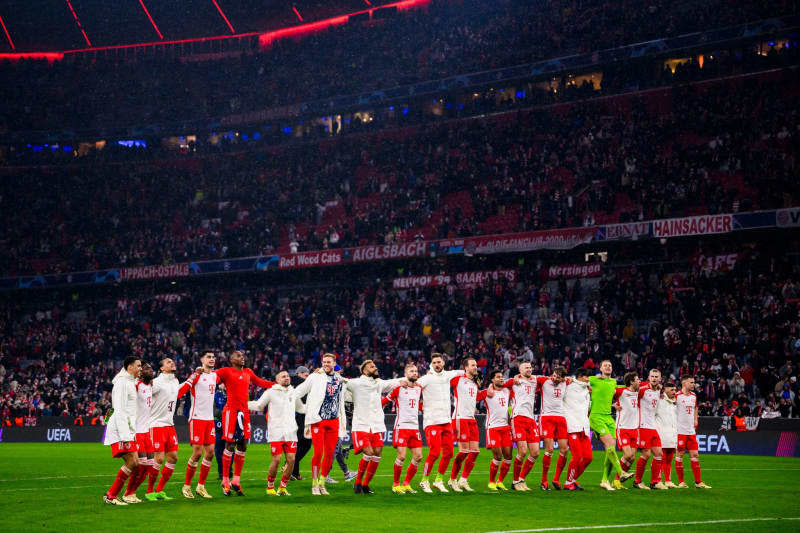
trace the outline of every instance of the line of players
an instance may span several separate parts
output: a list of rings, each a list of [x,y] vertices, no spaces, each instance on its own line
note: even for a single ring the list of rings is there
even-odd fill
[[[530,363],[521,363],[518,376],[506,381],[500,371],[490,372],[490,386],[479,391],[476,360],[465,359],[462,370],[445,371],[442,355],[432,354],[429,374],[419,377],[415,365],[406,366],[404,379],[380,380],[376,366],[370,359],[361,364],[361,377],[349,380],[334,372],[335,355],[324,354],[321,367],[294,390],[285,370],[276,375],[277,383],[263,380],[244,367],[244,353],[235,350],[230,357],[231,367],[214,370],[215,358],[211,351],[204,353],[201,366],[181,385],[174,375],[175,363],[167,358],[160,362],[161,375],[153,380],[153,369],[133,357],[126,359],[123,370],[114,378],[113,409],[104,441],[124,463],[103,501],[116,505],[140,502],[135,490],[149,477],[146,500],[171,499],[163,490],[177,463],[177,437],[172,420],[177,399],[190,391],[192,402],[189,420],[192,456],[188,462],[182,495],[193,498],[191,483],[202,456],[196,494],[211,499],[204,485],[212,463],[214,442],[213,401],[216,383],[225,383],[229,398],[221,416],[226,448],[223,457],[223,495],[242,494],[240,480],[250,428],[249,411],[266,409],[272,460],[269,467],[267,494],[286,495],[297,446],[295,411],[306,413],[305,435],[313,440],[312,495],[328,495],[325,480],[331,468],[336,445],[346,430],[344,404],[350,399],[354,406],[352,426],[354,453],[363,453],[354,485],[355,493],[372,494],[369,484],[381,460],[384,428],[383,404],[393,402],[397,413],[393,435],[397,456],[394,466],[393,493],[414,493],[411,483],[423,457],[418,415],[421,410],[429,450],[419,487],[425,492],[472,491],[468,479],[478,457],[479,441],[475,412],[478,401],[486,403],[486,445],[492,452],[488,490],[507,490],[504,481],[513,464],[513,489],[529,491],[525,480],[538,458],[540,437],[544,439],[541,490],[562,489],[560,478],[566,466],[565,490],[584,490],[576,481],[593,458],[589,432],[593,430],[607,448],[601,488],[618,491],[633,476],[638,489],[684,487],[682,456],[688,449],[697,488],[710,488],[701,481],[695,434],[697,418],[692,378],[683,378],[681,391],[676,394],[674,384],[661,385],[660,372],[652,370],[645,386],[634,373],[625,375],[625,387],[618,387],[611,375],[611,361],[603,361],[599,376],[589,376],[582,368],[568,379],[563,368],[557,367],[551,376],[532,376]],[[266,390],[257,401],[248,402],[250,381]],[[678,486],[670,482],[671,460],[677,448]],[[651,485],[644,485],[642,478],[647,461],[652,454]],[[557,441],[559,453],[552,482],[547,479]],[[540,424],[534,418],[535,394],[541,394]],[[277,490],[274,485],[282,456],[287,460]],[[619,431],[610,415],[612,402],[617,402]],[[628,472],[637,449],[642,450],[634,473]],[[413,454],[404,478],[401,473],[409,448]],[[624,457],[617,459],[613,437],[615,433]],[[444,481],[451,458],[453,462],[446,488]],[[233,479],[228,478],[231,460],[234,465]],[[607,476],[616,470],[617,476],[611,484]],[[438,459],[437,476],[429,481]],[[128,480],[128,486],[121,498],[117,497]],[[518,450],[512,462],[513,442]],[[573,454],[567,467],[567,451]],[[453,457],[454,442],[459,452]],[[451,389],[454,401],[451,414]]]

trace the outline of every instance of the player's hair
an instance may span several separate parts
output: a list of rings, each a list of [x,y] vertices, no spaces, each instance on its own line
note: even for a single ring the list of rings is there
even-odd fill
[[[671,380],[664,383],[663,387],[666,388],[673,387],[671,388],[676,388],[676,385],[674,381]]]
[[[435,359],[439,358],[443,360],[444,362],[444,358],[442,354],[437,352],[433,352],[430,357],[430,360],[431,362]]]
[[[613,365],[612,361],[609,359],[602,359],[599,364],[601,365],[605,362],[608,362]]]
[[[164,364],[166,360],[171,360],[171,358],[167,357],[165,357],[159,360],[159,368],[163,367]]]
[[[475,358],[469,356],[462,359],[462,367],[465,368],[467,367],[467,363],[470,361],[475,361],[477,362]]]
[[[336,355],[332,353],[328,352],[323,354],[321,360],[323,360],[326,358],[332,358],[334,361],[334,363],[337,359]]]
[[[135,364],[136,361],[140,360],[140,358],[136,356],[127,356],[124,360],[123,364],[123,368],[127,370],[128,367],[134,364]]]
[[[585,377],[589,375],[589,373],[587,369],[582,367],[580,367],[575,371],[575,376],[576,378]]]
[[[524,360],[519,362],[518,367],[524,365],[522,364],[527,364],[531,365],[532,364],[531,362],[527,360]]]
[[[681,384],[687,380],[689,379],[693,379],[695,377],[689,374],[686,374],[681,377]]]
[[[553,373],[557,375],[562,378],[566,376],[566,369],[562,366],[555,366],[553,369]]]
[[[493,380],[496,374],[503,374],[502,370],[495,368],[496,369],[492,369],[489,373],[488,376],[490,380]]]
[[[215,356],[216,355],[213,349],[206,349],[201,352],[201,358],[208,354],[210,354],[213,356]]]
[[[364,369],[369,363],[373,363],[375,362],[371,359],[365,359],[361,364],[359,368],[361,373],[363,374],[364,370]]]
[[[244,354],[245,353],[241,350],[235,349],[237,350],[233,350],[230,352],[230,356],[232,356],[237,353],[243,356]]]
[[[280,374],[284,373],[287,373],[288,375],[288,370],[284,369],[280,369],[282,370],[278,370],[275,375],[276,379]]]
[[[660,369],[656,368],[651,368],[649,372],[650,373],[657,372],[655,373],[661,374],[661,373]]]
[[[623,380],[626,387],[631,385],[639,375],[635,372],[629,372],[624,375],[624,376]]]

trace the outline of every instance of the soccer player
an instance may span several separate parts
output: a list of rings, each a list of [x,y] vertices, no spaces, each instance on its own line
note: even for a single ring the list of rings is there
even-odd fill
[[[313,446],[312,467],[312,495],[329,495],[324,484],[332,466],[338,438],[346,436],[344,378],[335,373],[336,355],[327,353],[322,356],[321,369],[309,375],[307,379],[296,388],[298,398],[307,397],[306,403],[305,430],[311,437]]]
[[[123,368],[113,380],[112,397],[112,406],[113,412],[107,423],[104,445],[111,445],[112,456],[122,458],[124,463],[117,473],[115,480],[104,496],[104,503],[112,505],[128,505],[117,498],[119,493],[128,478],[137,468],[138,464],[135,432],[137,401],[137,394],[135,386],[135,381],[141,371],[141,360],[133,355],[124,359]]]
[[[538,386],[536,379],[532,374],[532,367],[530,362],[524,361],[519,364],[519,376],[506,382],[505,387],[510,387],[513,393],[511,397],[512,405],[512,417],[511,421],[512,437],[517,447],[517,453],[513,465],[513,476],[512,487],[518,491],[526,491],[530,490],[525,482],[525,478],[533,467],[539,454],[539,444],[540,440],[538,426],[534,417],[534,407]]]
[[[566,388],[570,381],[565,379],[566,371],[562,366],[555,366],[550,377],[541,376],[536,379],[542,396],[541,414],[540,418],[541,434],[545,444],[545,450],[542,462],[541,490],[546,491],[550,490],[548,482],[548,472],[554,448],[555,441],[558,441],[559,453],[556,470],[552,482],[553,487],[557,490],[561,489],[559,478],[566,464],[568,449],[568,433],[563,402]]]
[[[568,434],[568,444],[572,456],[568,468],[567,479],[563,489],[572,491],[579,490],[585,490],[576,482],[579,477],[592,461],[592,449],[590,437],[590,425],[588,416],[590,403],[589,379],[587,370],[583,368],[578,368],[575,374],[575,378],[566,388],[564,399],[564,408]]]
[[[292,473],[293,480],[301,481],[305,479],[300,475],[300,463],[311,448],[312,444],[310,438],[306,438],[302,431],[298,435],[298,448],[295,457],[294,469]],[[304,366],[298,366],[292,378],[292,385],[296,388],[310,375],[310,370]],[[298,428],[305,429],[305,413],[295,413],[295,418]]]
[[[700,465],[699,461],[698,444],[696,437],[696,429],[698,425],[697,400],[694,390],[694,377],[685,374],[681,379],[681,391],[677,393],[676,398],[678,439],[677,446],[676,471],[678,476],[678,488],[689,488],[684,481],[683,456],[685,452],[689,451],[691,466],[695,481],[695,487],[701,489],[710,489],[711,487],[702,482]]]
[[[487,409],[486,419],[486,447],[491,450],[493,458],[490,467],[488,488],[492,491],[508,491],[503,482],[511,466],[512,458],[512,439],[511,428],[509,424],[509,407],[513,393],[512,389],[504,387],[505,381],[502,371],[494,370],[489,373],[491,383],[488,389],[479,393],[477,397],[478,401],[484,401]],[[490,397],[487,390],[491,390],[493,394]]]
[[[418,379],[418,369],[412,362],[405,367],[404,376],[409,385],[395,387],[391,392],[388,397],[395,407],[396,414],[393,432],[393,445],[397,452],[397,456],[394,465],[392,492],[397,493],[416,493],[410,484],[417,471],[420,462],[422,458],[422,441],[419,426],[419,412],[421,408],[421,401],[422,389],[416,383]],[[402,484],[400,480],[408,448],[412,450],[412,457]]]
[[[151,402],[152,398],[152,382],[154,375],[153,367],[148,363],[142,363],[139,378],[135,383],[137,395],[136,426],[136,441],[138,449],[138,467],[134,475],[130,476],[127,489],[121,499],[127,503],[138,503],[142,501],[136,497],[136,490],[148,475],[155,480],[158,473],[153,466],[153,458],[154,450],[149,431],[150,427]]]
[[[430,370],[428,374],[420,378],[417,383],[422,389],[422,400],[425,406],[423,413],[423,426],[429,450],[423,469],[423,475],[420,485],[424,493],[432,493],[429,477],[437,460],[441,457],[438,467],[438,473],[432,486],[442,492],[448,492],[443,480],[453,454],[454,440],[454,431],[451,421],[450,383],[453,378],[464,374],[463,370],[444,371],[444,357],[438,353],[431,353]]]
[[[173,472],[177,461],[178,443],[177,434],[174,427],[174,416],[177,400],[187,392],[190,386],[188,382],[181,384],[175,376],[176,364],[171,358],[163,358],[160,363],[160,375],[153,380],[152,389],[152,399],[150,425],[150,431],[154,449],[155,470],[161,470],[161,476],[155,489],[148,482],[148,490],[144,497],[151,501],[172,499],[163,491]]]
[[[204,353],[201,358],[201,367],[186,381],[190,383],[191,407],[189,418],[189,432],[192,449],[192,455],[187,464],[184,485],[182,489],[183,496],[190,499],[194,497],[191,488],[191,483],[197,468],[197,464],[202,456],[202,461],[196,491],[199,496],[209,499],[213,497],[205,489],[205,483],[211,467],[215,452],[214,399],[218,377],[213,373],[216,362],[215,354],[209,350]]]
[[[366,359],[360,366],[361,375],[357,378],[348,380],[345,385],[353,397],[353,418],[352,422],[353,452],[357,454],[364,452],[358,466],[357,475],[354,482],[354,492],[358,494],[373,494],[369,484],[377,470],[382,455],[383,441],[383,436],[386,431],[384,414],[381,402],[381,396],[385,393],[390,391],[402,382],[407,384],[406,380],[396,379],[386,380],[380,379],[377,367],[371,359]]]
[[[676,395],[676,386],[674,382],[670,381],[663,385],[663,394],[661,400],[658,404],[656,412],[656,423],[659,435],[662,445],[662,475],[665,487],[670,488],[678,488],[671,480],[671,475],[672,461],[675,455],[675,450],[677,446]]]
[[[472,358],[467,358],[463,360],[464,374],[452,378],[450,384],[454,391],[455,399],[452,418],[452,422],[458,443],[459,453],[454,459],[448,486],[456,492],[474,492],[467,481],[479,454],[479,432],[475,417],[476,403],[483,399],[479,398],[478,371],[476,360]],[[480,392],[482,396],[494,396],[494,391],[490,388]],[[459,472],[463,463],[463,471],[459,480]]]
[[[240,496],[244,495],[241,488],[241,474],[243,467],[247,445],[250,435],[250,422],[248,406],[249,388],[251,382],[264,389],[271,387],[276,383],[259,378],[251,369],[244,367],[245,361],[245,354],[240,350],[234,350],[229,357],[230,367],[221,368],[215,371],[218,383],[224,383],[227,393],[227,402],[222,412],[223,432],[223,438],[226,443],[226,448],[223,453],[222,470],[223,475],[222,484],[223,494],[227,497],[234,491]],[[234,474],[232,480],[229,476],[231,461],[234,466]]]
[[[624,454],[620,461],[620,467],[627,473],[635,458],[638,441],[639,415],[639,400],[640,378],[635,372],[627,372],[623,379],[625,386],[617,389],[618,404],[617,417],[617,435],[618,445]],[[613,485],[615,489],[620,490],[625,488],[621,483],[622,479],[620,475],[620,479],[615,479]]]
[[[305,407],[296,395],[295,391],[291,384],[291,378],[286,370],[281,370],[276,377],[276,385],[263,392],[259,400],[248,402],[248,409],[252,411],[261,411],[268,407],[267,414],[267,432],[272,456],[268,471],[266,495],[282,495],[289,496],[287,485],[292,475],[297,447],[297,425],[295,419],[295,413],[305,411]],[[279,464],[284,454],[286,460],[277,492],[274,486]]]
[[[651,369],[648,376],[648,383],[639,388],[639,417],[638,446],[640,455],[636,463],[634,487],[641,489],[648,489],[666,490],[667,488],[661,481],[661,463],[663,455],[660,438],[657,429],[656,414],[661,395],[661,372],[657,369]],[[643,483],[643,477],[647,461],[652,453],[651,474],[651,482],[649,487]]]
[[[600,374],[589,377],[589,383],[592,390],[591,397],[591,407],[589,419],[591,429],[604,445],[605,449],[605,455],[600,486],[606,490],[615,490],[607,478],[614,469],[624,482],[634,474],[625,472],[621,468],[616,450],[616,425],[614,419],[611,415],[611,409],[617,389],[617,382],[612,376],[613,367],[611,361],[606,359],[600,363]]]

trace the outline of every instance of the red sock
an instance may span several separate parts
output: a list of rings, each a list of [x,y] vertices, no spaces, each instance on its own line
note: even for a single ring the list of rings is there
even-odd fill
[[[624,458],[620,458],[619,463],[621,467],[624,472],[628,472],[630,468],[631,464],[623,457]],[[616,480],[620,479],[619,475],[617,474],[615,478]]]
[[[174,471],[175,465],[171,463],[165,462],[162,468],[161,477],[156,488],[156,492],[161,492],[164,488],[169,479]]]
[[[369,462],[368,456],[363,456],[359,462],[355,482],[356,485],[361,485],[365,473],[367,469],[367,466]]]
[[[398,486],[400,483],[400,479],[402,474],[403,466],[403,462],[398,458],[395,462],[393,466],[393,482],[394,486]]]
[[[210,470],[212,464],[210,460],[204,458],[201,463],[200,472],[198,480],[198,485],[204,486]]]
[[[490,484],[491,483],[495,483],[496,477],[498,470],[499,466],[499,462],[495,460],[492,460],[490,464],[489,477]]]
[[[431,473],[433,469],[433,465],[438,458],[438,456],[433,456],[429,454],[425,461],[423,469],[423,476],[428,477]]]
[[[443,476],[446,475],[450,462],[451,458],[453,457],[452,448],[450,448],[450,451],[443,451],[438,467],[438,473]]]
[[[268,488],[273,489],[274,487],[274,483],[276,476],[274,475],[268,474],[267,480],[268,484]]]
[[[368,486],[370,482],[375,474],[378,468],[380,460],[380,456],[373,456],[371,462],[367,465],[367,469],[365,474],[364,479],[363,485]]]
[[[233,458],[233,452],[226,449],[223,453],[222,463],[223,471],[222,469],[223,483],[229,482],[230,465]]]
[[[132,471],[127,466],[123,465],[118,471],[115,479],[112,485],[107,492],[107,496],[111,499],[116,499],[120,491],[129,477]]]
[[[553,481],[559,481],[564,468],[566,464],[566,453],[560,453],[558,457],[557,462],[556,469],[554,474]]]
[[[542,461],[542,472],[541,483],[546,484],[548,481],[548,475],[549,467],[551,463],[551,454],[545,451]]]
[[[577,478],[579,474],[578,470],[582,463],[582,459],[574,454],[573,454],[569,464],[567,476],[566,483],[569,484],[573,483]]]
[[[701,470],[699,460],[698,458],[692,458],[690,461],[691,468],[695,479],[695,483],[701,483]]]
[[[509,460],[504,460],[501,465],[500,468],[499,473],[498,482],[502,483],[504,480],[511,466],[511,461]]]
[[[281,478],[280,485],[281,488],[286,488],[287,485],[290,480],[291,476],[291,472],[285,472]]]
[[[535,458],[529,456],[524,462],[520,476],[520,479],[524,481],[526,477],[532,469],[535,464]]]
[[[454,457],[453,464],[450,478],[454,480],[458,478],[459,471],[462,465],[466,460],[469,453],[464,452],[460,452]]]
[[[412,460],[407,469],[406,475],[404,481],[403,485],[409,485],[411,481],[417,473],[418,467],[418,463]]]
[[[522,469],[523,462],[518,455],[514,457],[513,466],[513,479],[515,483],[520,481],[520,476]]]
[[[193,478],[197,468],[197,463],[193,463],[191,460],[187,464],[184,485],[191,485]]]
[[[651,467],[651,483],[653,484],[661,482],[661,464],[662,458],[654,456],[652,460]]]
[[[578,467],[577,473],[575,479],[577,480],[591,463],[592,461],[592,456],[590,455],[590,456],[585,458],[581,460],[580,464]]]
[[[639,456],[636,463],[635,471],[635,475],[634,482],[637,484],[641,483],[644,473],[647,461],[643,456]]]
[[[160,464],[158,468],[155,464],[151,464],[148,474],[148,486],[147,493],[152,493],[154,490],[156,482],[158,477]]]
[[[245,451],[236,450],[233,458],[234,470],[234,475],[232,481],[234,484],[239,485],[240,483],[240,478],[243,468],[245,457]]]
[[[465,460],[464,464],[464,468],[461,476],[463,479],[467,479],[473,469],[477,459],[479,452],[472,452],[467,454],[469,456]]]
[[[684,482],[684,473],[683,462],[681,458],[679,458],[675,460],[675,468],[678,478],[679,484]]]
[[[665,453],[661,465],[662,471],[662,475],[665,482],[671,482],[671,474],[672,462],[674,454],[673,450]]]
[[[143,480],[146,473],[145,469],[145,465],[139,464],[132,472],[129,476],[128,481],[128,485],[124,495],[127,496],[135,494],[136,490]]]

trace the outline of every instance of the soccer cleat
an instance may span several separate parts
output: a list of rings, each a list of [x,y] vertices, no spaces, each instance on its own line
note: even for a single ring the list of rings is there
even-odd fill
[[[182,488],[182,494],[185,498],[190,499],[194,499],[194,495],[192,491],[190,486],[184,485]]]
[[[105,504],[123,506],[129,505],[128,504],[121,500],[115,498],[111,498],[106,494],[104,494],[103,499],[103,500]]]
[[[561,490],[562,488],[562,487],[559,481],[555,480],[554,479],[551,483],[553,488],[556,490]]]
[[[689,488],[689,487],[685,482],[681,482],[681,483],[677,485],[677,488],[682,489]]]
[[[441,480],[436,480],[431,486],[437,489],[441,492],[445,493],[449,492],[445,486],[443,481]]]
[[[474,491],[469,484],[467,479],[461,478],[458,483],[459,488],[463,491],[468,492],[474,492]]]
[[[524,492],[525,491],[529,491],[534,490],[530,488],[524,480],[520,482],[522,484]]]
[[[270,487],[266,488],[266,495],[271,496],[277,496],[278,494],[275,488],[274,487],[270,488],[268,488]]]
[[[650,488],[650,489],[655,490],[668,490],[667,486],[664,483],[660,482],[656,482],[658,483],[651,483]]]
[[[291,496],[286,487],[279,487],[277,490],[277,494],[280,496]]]
[[[204,486],[198,485],[196,487],[196,493],[203,498],[207,499],[211,499],[213,498],[207,491]]]
[[[494,482],[489,482],[487,486],[490,491],[498,492],[497,484]]]
[[[311,490],[312,495],[318,496],[321,495],[318,485],[312,485]]]
[[[405,493],[415,494],[418,492],[412,488],[411,485],[402,485],[402,488]]]
[[[396,494],[402,494],[405,492],[402,486],[398,485],[394,485],[393,487],[392,485],[392,492]]]
[[[580,485],[576,482],[574,482],[573,485],[576,491],[584,491],[585,489]]]
[[[222,485],[221,483],[223,493],[225,497],[230,497],[232,494],[230,483],[223,480]]]
[[[447,486],[455,492],[463,492],[461,488],[459,486],[458,481],[453,479],[449,479],[448,482]]]
[[[614,491],[615,489],[608,480],[605,480],[600,483],[600,488],[601,488],[608,491]]]
[[[304,481],[305,479],[303,476],[299,475],[296,476],[292,475],[291,478],[291,480],[296,481]]]
[[[173,498],[168,496],[164,491],[160,491],[155,493],[157,498],[160,500],[172,500]]]
[[[132,495],[123,495],[121,499],[124,502],[128,504],[134,504],[143,502],[134,494],[130,494]]]
[[[374,494],[374,490],[373,492],[368,485],[362,485],[362,494]]]
[[[144,495],[146,500],[149,501],[153,502],[158,500],[157,493],[153,492],[149,492]]]
[[[613,487],[617,490],[627,490],[627,487],[624,487],[622,484],[620,480],[616,480],[616,478],[613,482]]]
[[[567,483],[564,484],[563,489],[567,491],[576,491],[575,485],[576,484],[567,482]]]
[[[678,486],[671,481],[668,481],[664,483],[665,487],[666,487],[669,489],[679,488],[678,487]]]
[[[650,490],[650,487],[645,484],[642,482],[638,483],[634,483],[633,485],[633,488],[644,490]]]
[[[231,485],[231,489],[236,492],[238,496],[244,496],[241,486],[232,483]]]
[[[354,493],[357,494],[361,494],[362,492],[362,486],[363,485],[355,483],[357,484],[354,484]]]
[[[433,492],[429,481],[421,481],[419,485],[423,492],[426,493],[431,493]]]
[[[633,472],[623,472],[623,474],[619,476],[619,481],[624,483],[625,482],[635,477],[635,473]]]
[[[520,481],[516,482],[513,482],[512,485],[513,490],[518,491],[525,491],[526,489],[524,485],[524,482]]]
[[[352,472],[348,472],[345,476],[344,480],[347,482],[353,481],[357,476],[357,474]]]
[[[712,487],[708,485],[701,481],[702,482],[696,483],[695,484],[695,488],[700,489],[711,489]]]
[[[508,491],[509,489],[501,482],[497,482],[496,485],[497,488],[502,491]]]
[[[327,476],[326,480],[326,484],[335,484],[339,483],[338,481],[329,476]]]
[[[550,489],[547,482],[544,482],[540,484],[540,489],[543,491],[549,491]]]
[[[324,484],[319,484],[318,487],[320,496],[321,495],[323,495],[328,496],[329,494]]]

